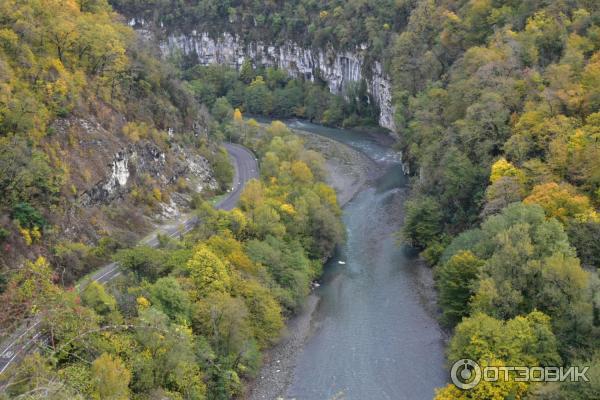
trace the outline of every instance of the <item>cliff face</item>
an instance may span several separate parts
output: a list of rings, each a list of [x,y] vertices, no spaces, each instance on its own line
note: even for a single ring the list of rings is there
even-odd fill
[[[201,65],[224,64],[239,69],[245,58],[251,58],[254,63],[267,66],[276,66],[287,71],[290,75],[307,79],[313,81],[318,77],[326,82],[333,93],[341,93],[347,83],[365,79],[369,92],[380,108],[379,124],[395,133],[391,89],[391,83],[379,62],[375,62],[372,67],[367,67],[363,53],[365,49],[359,49],[355,52],[336,52],[332,50],[313,50],[304,48],[289,40],[279,47],[259,42],[245,43],[238,37],[225,32],[215,39],[203,32],[192,31],[189,35],[168,35],[160,44],[163,54],[167,55],[179,50],[187,55],[196,55]],[[140,21],[131,20],[131,25],[140,25]]]

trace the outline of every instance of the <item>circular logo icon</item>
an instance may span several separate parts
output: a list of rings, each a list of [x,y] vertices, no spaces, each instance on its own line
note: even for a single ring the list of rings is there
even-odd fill
[[[468,359],[461,359],[454,363],[451,370],[451,379],[455,386],[461,389],[466,390],[474,388],[481,381],[482,375],[480,366],[475,361]]]

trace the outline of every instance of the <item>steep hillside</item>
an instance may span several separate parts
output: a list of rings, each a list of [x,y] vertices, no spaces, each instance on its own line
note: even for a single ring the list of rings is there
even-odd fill
[[[117,248],[134,243],[137,235],[146,231],[161,217],[173,217],[178,210],[186,207],[194,192],[222,190],[230,172],[223,166],[217,183],[211,164],[227,166],[227,155],[213,145],[209,133],[208,115],[201,109],[187,89],[178,81],[176,73],[155,58],[154,54],[104,1],[32,1],[4,1],[0,6],[0,230],[0,292],[13,270],[21,265],[24,259],[44,255],[51,259],[63,283],[68,284],[95,267]]]
[[[600,176],[599,116],[600,7],[597,1],[419,1],[405,29],[394,41],[391,74],[395,88],[396,122],[405,158],[415,173],[411,198],[407,203],[403,238],[421,250],[423,255],[435,268],[442,312],[441,322],[455,333],[448,347],[449,363],[466,357],[486,365],[591,365],[591,371],[598,371],[600,340],[598,268],[600,264],[599,234]],[[598,381],[592,378],[592,383],[528,384],[510,380],[482,385],[469,393],[450,385],[439,392],[438,399],[490,398],[492,392],[501,398],[591,399],[598,396]]]

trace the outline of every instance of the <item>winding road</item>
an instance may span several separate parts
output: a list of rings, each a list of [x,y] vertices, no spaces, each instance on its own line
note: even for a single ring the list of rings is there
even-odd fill
[[[235,207],[247,182],[259,177],[257,160],[252,152],[241,145],[225,143],[224,146],[228,152],[233,164],[235,171],[232,188],[225,197],[216,204],[215,208],[223,210],[230,210]],[[42,320],[36,318],[16,331],[0,350],[0,375],[12,366],[18,363],[25,354],[30,351],[43,336],[40,326]],[[157,248],[159,243],[158,235],[166,235],[170,237],[175,237],[185,234],[194,228],[198,221],[197,217],[186,215],[176,222],[159,228],[139,244]],[[118,263],[113,262],[105,266],[91,275],[88,281],[79,285],[79,291],[90,282],[94,281],[102,284],[106,284],[121,274],[121,269]]]

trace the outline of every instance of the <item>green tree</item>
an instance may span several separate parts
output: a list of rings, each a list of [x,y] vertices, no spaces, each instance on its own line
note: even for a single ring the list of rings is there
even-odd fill
[[[224,191],[228,190],[233,180],[234,169],[230,161],[229,154],[224,147],[220,147],[214,152],[210,154],[209,160],[213,168],[213,171],[215,178],[220,185],[220,190]]]
[[[436,278],[439,291],[439,303],[442,309],[442,321],[449,326],[453,326],[460,322],[462,318],[469,315],[469,302],[474,293],[474,284],[476,283],[480,270],[483,265],[483,261],[477,258],[474,254],[469,251],[463,251],[456,254],[447,262],[438,267],[436,271]]]
[[[154,388],[167,387],[185,397],[196,400],[205,400],[206,386],[202,380],[203,376],[195,359],[193,334],[190,329],[180,325],[173,325],[169,323],[169,319],[165,314],[153,307],[139,310],[139,318],[135,323],[136,327],[135,338],[141,347],[140,351],[136,352],[132,361],[133,379],[131,385],[137,392],[146,392]]]
[[[93,309],[100,315],[105,316],[115,312],[117,308],[116,300],[105,290],[104,286],[95,281],[91,281],[86,287],[81,294],[81,299],[84,305]]]
[[[175,321],[183,324],[190,319],[190,312],[191,304],[187,294],[180,285],[176,278],[170,276],[159,279],[148,288],[149,296],[151,303]]]
[[[418,248],[423,249],[435,241],[438,236],[441,232],[441,227],[442,213],[439,205],[434,198],[428,196],[424,196],[419,198],[408,200],[405,206],[405,218],[404,225],[402,229],[402,236],[409,244]]]
[[[268,67],[266,70],[266,80],[268,87],[272,90],[279,87],[280,88],[285,86],[288,81],[288,75],[286,71],[278,68]]]
[[[115,259],[124,269],[133,271],[139,278],[146,278],[152,281],[154,281],[168,272],[169,267],[166,261],[165,255],[162,250],[144,246],[139,246],[131,249],[124,249],[119,251],[115,256]]]
[[[570,241],[576,249],[578,256],[584,265],[591,266],[598,268],[600,267],[600,223],[590,222],[582,223],[572,222],[567,227],[567,231]]]
[[[233,108],[229,102],[226,97],[219,97],[215,102],[215,103],[211,110],[211,114],[214,116],[217,121],[221,123],[225,122],[229,122],[233,117]]]
[[[244,101],[245,108],[249,113],[258,114],[264,114],[268,115],[271,111],[271,94],[262,76],[258,75],[245,90]]]
[[[243,62],[240,71],[240,78],[244,83],[249,84],[254,80],[256,76],[255,73],[253,65],[252,60],[248,58],[246,58]]]

